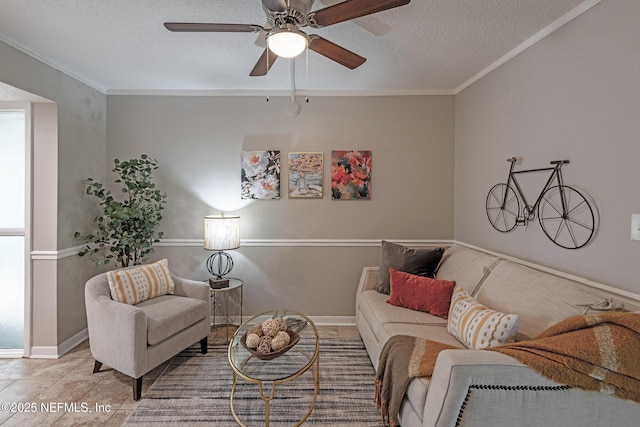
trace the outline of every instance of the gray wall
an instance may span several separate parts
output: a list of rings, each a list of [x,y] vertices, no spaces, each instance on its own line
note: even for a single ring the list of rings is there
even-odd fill
[[[296,118],[287,116],[284,111],[287,98],[272,98],[268,104],[263,97],[208,97],[108,96],[107,159],[126,159],[147,153],[160,161],[157,177],[158,186],[169,194],[162,230],[171,246],[161,248],[155,256],[167,256],[180,272],[192,278],[206,278],[204,262],[209,253],[198,247],[186,247],[176,240],[203,240],[203,216],[224,211],[241,215],[241,239],[259,241],[258,246],[242,247],[234,253],[236,266],[232,274],[247,281],[245,313],[249,314],[279,306],[297,309],[312,315],[354,316],[355,290],[362,267],[377,264],[379,248],[362,241],[372,239],[453,239],[453,175],[454,101],[452,96],[368,97],[313,97]],[[372,199],[368,201],[332,201],[330,197],[330,150],[359,149],[372,151]],[[282,199],[248,202],[240,199],[240,152],[253,149],[277,149],[282,155]],[[315,200],[288,199],[286,191],[287,175],[287,152],[320,151],[324,153],[324,198]],[[341,242],[330,246],[304,246],[314,239],[333,239]],[[293,247],[263,242],[274,239],[294,239]]]
[[[96,271],[87,261],[76,256],[60,260],[59,251],[78,245],[72,238],[76,229],[88,226],[92,218],[92,210],[83,197],[83,179],[89,176],[104,177],[106,144],[106,95],[18,50],[0,42],[0,81],[53,102],[34,104],[33,199],[32,272],[32,346],[47,351],[86,328],[83,288],[84,281]]]
[[[640,58],[638,54],[640,3],[636,0],[607,0],[600,3],[463,91],[456,96],[455,203],[455,239],[529,260],[640,294],[640,242],[630,240],[631,213],[640,213],[640,195],[636,187],[640,177],[637,161],[640,157]],[[545,237],[537,222],[503,235],[490,226],[485,213],[485,197],[493,184],[505,181],[508,168],[507,157],[523,157],[521,168],[543,167],[552,159],[570,159],[571,163],[563,168],[565,182],[589,193],[597,205],[600,216],[600,232],[588,247],[576,250],[567,250],[556,246]]]

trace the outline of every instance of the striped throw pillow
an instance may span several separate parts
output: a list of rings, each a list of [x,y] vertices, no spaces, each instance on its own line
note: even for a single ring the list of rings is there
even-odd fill
[[[456,287],[453,293],[449,311],[447,327],[450,334],[455,337],[470,349],[482,349],[496,346],[514,341],[518,326],[519,315],[507,314],[492,310],[479,303],[468,294],[461,287]]]
[[[168,261],[164,259],[155,263],[141,266],[135,268],[112,271],[108,272],[107,276],[112,299],[116,301],[132,305],[139,303],[148,299],[167,294],[174,294],[174,290],[175,286],[170,274],[168,267]]]

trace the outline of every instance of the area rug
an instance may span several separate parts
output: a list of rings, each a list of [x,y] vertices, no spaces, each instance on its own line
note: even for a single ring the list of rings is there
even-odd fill
[[[232,374],[228,363],[226,347],[222,346],[209,347],[208,355],[199,354],[199,345],[191,347],[173,358],[165,370],[145,394],[137,407],[125,422],[124,426],[236,426],[230,407],[229,400],[232,383]],[[380,426],[381,418],[374,403],[374,370],[362,342],[358,339],[320,339],[320,388],[314,410],[304,424],[310,426],[345,426],[368,427]],[[276,387],[276,397],[270,404],[270,426],[293,426],[302,418],[309,408],[313,394],[313,374],[309,371],[292,381]],[[259,397],[258,386],[239,380],[234,399],[234,406],[243,423],[248,426],[265,426],[265,404]]]

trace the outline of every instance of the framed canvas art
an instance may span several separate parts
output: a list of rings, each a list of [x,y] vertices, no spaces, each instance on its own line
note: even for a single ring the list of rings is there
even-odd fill
[[[242,151],[241,156],[241,195],[242,199],[258,199],[267,200],[280,198],[280,150],[269,150],[267,151]]]
[[[288,194],[290,198],[323,198],[323,153],[319,152],[293,152],[289,154],[289,185]]]
[[[371,151],[346,151],[332,151],[331,191],[333,200],[348,200],[371,199],[371,161],[372,155]]]

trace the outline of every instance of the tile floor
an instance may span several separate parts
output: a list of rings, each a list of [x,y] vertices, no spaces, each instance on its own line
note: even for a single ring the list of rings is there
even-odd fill
[[[99,373],[93,374],[94,360],[91,355],[88,340],[57,360],[33,359],[0,359],[0,426],[120,426],[139,403],[132,399],[131,379],[105,366]],[[354,326],[318,326],[321,338],[358,338],[359,334]],[[164,370],[165,363],[144,376],[142,396]],[[209,341],[224,346],[223,329],[213,329]]]

